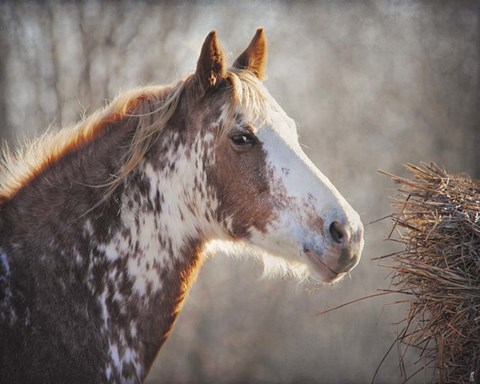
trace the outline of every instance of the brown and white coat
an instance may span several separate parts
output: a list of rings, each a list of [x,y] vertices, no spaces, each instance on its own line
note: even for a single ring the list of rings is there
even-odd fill
[[[126,93],[76,127],[42,139],[19,155],[6,154],[0,198],[0,382],[71,383],[142,382],[162,344],[166,340],[207,249],[212,244],[242,244],[300,275],[310,274],[317,281],[336,282],[357,264],[363,245],[363,229],[358,215],[301,150],[294,123],[277,104],[262,84],[266,60],[266,40],[261,29],[228,71],[215,32],[210,33],[203,46],[196,72],[170,87],[149,87]]]

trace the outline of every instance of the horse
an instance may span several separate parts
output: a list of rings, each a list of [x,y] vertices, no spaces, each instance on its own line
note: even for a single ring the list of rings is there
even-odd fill
[[[138,383],[144,380],[158,352],[170,333],[189,289],[211,245],[226,244],[235,253],[241,244],[286,272],[327,285],[338,281],[359,263],[364,241],[360,217],[331,183],[306,156],[300,146],[295,123],[280,107],[264,86],[267,51],[264,29],[258,29],[250,43],[228,69],[215,30],[204,41],[195,72],[168,86],[148,86],[121,94],[106,107],[97,111],[75,126],[50,133],[17,150],[4,149],[0,194],[0,381],[4,383]]]

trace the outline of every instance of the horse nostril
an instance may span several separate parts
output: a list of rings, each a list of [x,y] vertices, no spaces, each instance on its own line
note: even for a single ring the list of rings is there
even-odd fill
[[[335,221],[330,225],[329,230],[332,238],[335,243],[341,244],[347,241],[348,241],[348,234],[346,229],[344,225],[342,225],[338,222]]]

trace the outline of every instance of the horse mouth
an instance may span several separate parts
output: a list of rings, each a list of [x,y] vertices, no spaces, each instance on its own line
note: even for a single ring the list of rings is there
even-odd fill
[[[347,274],[344,272],[338,272],[333,269],[326,264],[322,259],[321,255],[317,254],[306,248],[304,248],[302,253],[306,256],[309,263],[313,268],[313,274],[311,274],[314,279],[326,283],[333,283],[337,282],[343,278]]]

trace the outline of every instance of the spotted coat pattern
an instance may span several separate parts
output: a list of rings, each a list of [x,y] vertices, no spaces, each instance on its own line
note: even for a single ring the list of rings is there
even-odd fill
[[[104,182],[122,173],[127,151],[139,129],[139,114],[149,110],[150,100],[141,96],[130,104],[137,108],[96,123],[99,127],[85,140],[73,145],[36,173],[9,198],[0,201],[0,383],[139,383],[143,381],[159,350],[169,334],[202,261],[210,240],[247,243],[272,255],[311,265],[324,281],[336,281],[357,263],[363,242],[358,216],[328,181],[307,159],[299,147],[294,124],[261,86],[259,79],[264,73],[265,41],[261,29],[237,61],[238,67],[231,72],[225,71],[222,54],[213,32],[206,38],[195,74],[185,79],[178,105],[165,126],[155,132],[150,145],[137,164],[106,197]],[[271,119],[261,119],[263,126],[245,111],[247,102],[233,102],[241,85],[239,70],[246,71],[241,80],[250,83],[250,98],[262,100]],[[344,220],[351,228],[343,240],[332,240],[328,233],[332,220]],[[240,135],[249,145],[237,145],[231,134]],[[312,192],[299,187],[302,176],[308,182]]]
[[[88,187],[118,170],[122,153],[136,124],[121,121],[103,129],[102,133],[93,141],[60,159],[2,206],[0,241],[0,330],[1,382],[28,382],[34,376],[37,382],[142,382],[160,347],[168,335],[199,264],[203,239],[221,231],[217,218],[222,216],[213,187],[207,188],[207,169],[216,161],[212,151],[214,136],[210,131],[187,129],[184,118],[175,116],[138,166],[125,180],[106,203],[85,215],[101,196],[101,189]],[[214,122],[206,122],[215,133]]]

